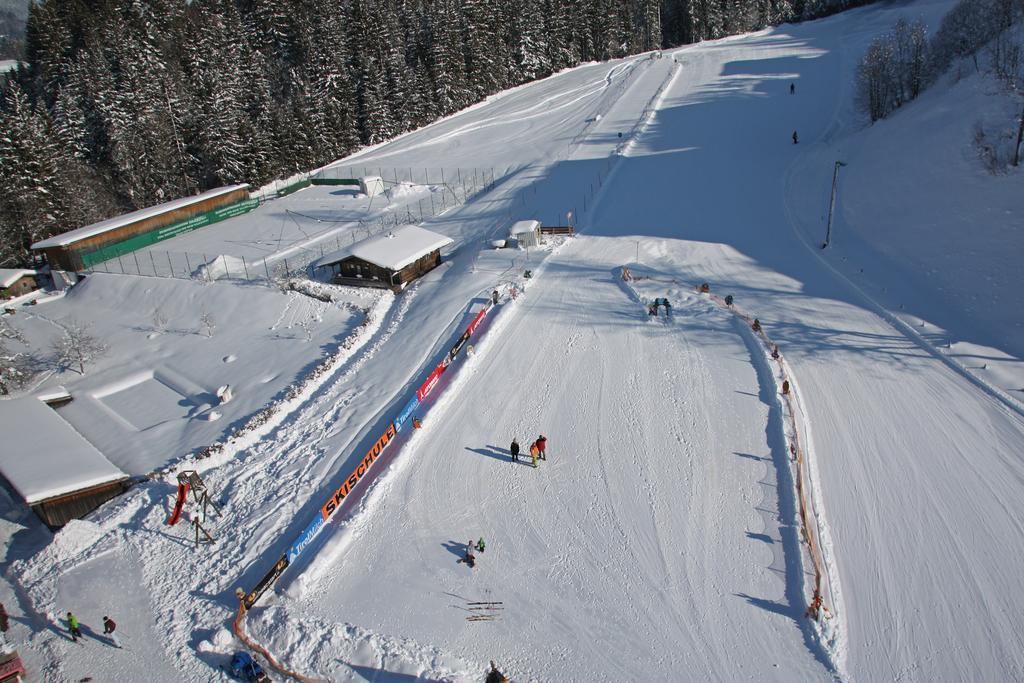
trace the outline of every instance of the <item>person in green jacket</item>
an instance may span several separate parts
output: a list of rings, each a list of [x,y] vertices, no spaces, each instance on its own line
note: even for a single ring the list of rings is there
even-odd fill
[[[81,637],[80,625],[76,617],[71,612],[67,612],[67,618],[68,628],[73,641],[77,642],[78,638]]]

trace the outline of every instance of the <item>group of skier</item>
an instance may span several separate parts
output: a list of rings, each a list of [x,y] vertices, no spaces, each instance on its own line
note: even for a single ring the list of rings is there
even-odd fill
[[[470,568],[474,568],[476,563],[476,557],[475,552],[483,553],[486,548],[486,544],[482,536],[475,544],[471,539],[467,542],[463,556],[458,562],[467,564]]]
[[[546,460],[546,445],[547,439],[542,433],[529,447],[529,453],[532,459],[532,466],[536,468],[539,460]],[[510,446],[511,460],[518,463],[518,458],[521,451],[521,448],[516,436],[514,437]]]
[[[104,628],[103,635],[108,636],[111,644],[115,647],[119,648],[121,647],[115,634],[116,624],[109,616],[103,616],[102,621]],[[66,617],[69,633],[73,641],[77,642],[82,635],[80,623],[73,613],[69,611]]]

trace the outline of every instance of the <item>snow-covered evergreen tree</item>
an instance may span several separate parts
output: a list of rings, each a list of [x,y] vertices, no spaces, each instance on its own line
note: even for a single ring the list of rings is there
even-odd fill
[[[29,248],[32,243],[58,231],[66,212],[65,193],[61,191],[65,181],[61,178],[62,154],[45,113],[30,105],[26,95],[16,83],[8,91],[0,112],[0,174],[0,266],[9,267],[25,265],[29,262]]]

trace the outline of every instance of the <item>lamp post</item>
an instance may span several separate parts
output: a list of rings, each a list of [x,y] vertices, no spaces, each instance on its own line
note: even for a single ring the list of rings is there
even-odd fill
[[[825,240],[821,248],[824,249],[828,247],[830,242],[831,225],[833,220],[834,206],[836,196],[837,188],[838,171],[841,166],[846,166],[845,163],[837,160],[834,167],[834,171],[827,225]]]

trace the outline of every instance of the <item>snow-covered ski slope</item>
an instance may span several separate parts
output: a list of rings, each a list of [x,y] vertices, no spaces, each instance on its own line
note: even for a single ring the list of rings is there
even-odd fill
[[[876,146],[851,115],[849,78],[867,42],[902,15],[937,24],[949,1],[862,8],[830,19],[666,52],[664,58],[589,65],[503,95],[341,164],[513,168],[490,193],[428,224],[463,244],[447,263],[399,298],[368,331],[357,352],[296,405],[284,423],[260,442],[212,460],[202,472],[223,509],[216,546],[195,551],[162,526],[172,481],[143,484],[87,521],[71,524],[43,553],[8,570],[30,627],[14,622],[31,662],[51,680],[93,680],[218,679],[218,666],[236,646],[228,634],[236,586],[252,587],[335,488],[490,290],[532,268],[525,295],[497,306],[475,346],[423,417],[425,426],[382,460],[383,472],[346,521],[331,523],[247,619],[249,630],[291,668],[333,680],[479,680],[492,658],[515,680],[1016,680],[1024,676],[1018,614],[1024,613],[1024,528],[1018,503],[1024,490],[1024,423],[1012,393],[939,350],[893,314],[928,318],[940,303],[907,312],[850,263],[872,252],[856,245],[886,238],[856,227],[856,214],[840,214],[845,237],[827,251],[817,249],[833,163],[840,151],[875,160],[899,140]],[[824,647],[803,617],[812,578],[800,547],[791,468],[779,432],[779,403],[763,353],[737,319],[688,286],[703,280],[759,320],[784,355],[806,416],[807,446],[832,577],[835,643]],[[584,234],[552,251],[478,250],[521,217],[559,223],[569,210]],[[130,639],[128,652],[74,645],[44,625],[71,608],[89,625],[109,609]],[[1019,347],[1019,318],[976,335],[968,314],[941,317],[956,339],[1009,351]],[[672,299],[673,316],[651,319],[617,276],[626,263],[639,276],[635,292]],[[525,446],[541,432],[549,437],[549,457],[538,469],[508,461],[513,435]],[[884,288],[922,287],[918,262],[891,260]],[[465,541],[483,535],[489,544],[473,571],[458,562]],[[494,621],[466,621],[471,601],[502,601]],[[878,184],[865,186],[895,204],[877,160]]]

